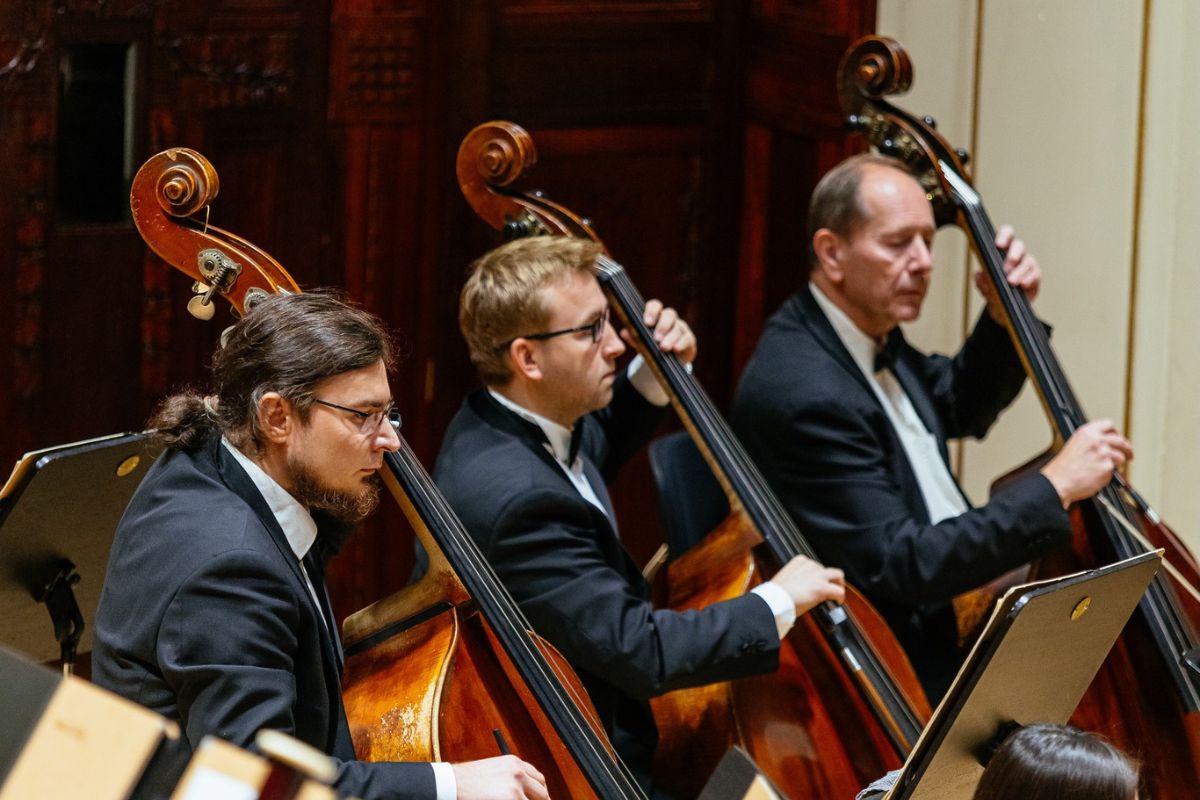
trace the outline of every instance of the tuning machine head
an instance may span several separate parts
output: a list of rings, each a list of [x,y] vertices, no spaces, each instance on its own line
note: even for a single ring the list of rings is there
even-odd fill
[[[213,318],[215,311],[215,306],[211,300],[217,288],[198,281],[193,283],[192,288],[194,295],[187,303],[187,310],[194,317],[202,321],[208,321]]]
[[[196,295],[187,304],[188,311],[196,318],[205,321],[211,320],[214,314],[213,298],[218,291],[226,295],[233,287],[242,271],[242,266],[217,248],[206,248],[197,254],[197,268],[204,281],[198,281],[193,284],[193,290]]]

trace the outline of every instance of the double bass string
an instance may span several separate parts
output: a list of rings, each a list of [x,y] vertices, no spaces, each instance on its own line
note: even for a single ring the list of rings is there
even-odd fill
[[[529,635],[532,628],[524,614],[507,593],[496,591],[499,580],[450,509],[413,453],[406,440],[401,439],[401,450],[387,457],[403,480],[406,490],[432,522],[452,535],[440,538],[439,544],[452,560],[455,570],[469,587],[471,593],[510,657],[524,665],[522,671],[532,691],[559,728],[564,724],[571,726],[571,730],[559,730],[563,737],[571,736],[577,753],[581,748],[589,756],[593,769],[601,771],[623,798],[645,799],[627,767],[606,749],[584,717],[591,718],[581,699],[569,695],[558,674],[536,646]],[[602,797],[610,796],[596,789]],[[590,771],[583,769],[591,781]]]
[[[509,638],[518,646],[532,667],[539,673],[551,695],[567,713],[567,719],[573,722],[591,749],[598,752],[597,744],[591,735],[592,731],[580,718],[584,713],[583,708],[566,698],[562,692],[552,690],[563,688],[557,681],[549,680],[543,668],[546,664],[527,635],[531,627],[521,610],[506,593],[493,591],[493,587],[499,585],[498,579],[487,565],[439,494],[434,493],[426,475],[406,445],[404,454],[416,489],[420,492],[428,510],[438,517],[445,530],[453,530],[461,535],[454,537],[453,544],[458,550],[458,560],[474,580],[473,594],[478,603],[486,593],[486,601],[500,612],[497,619],[488,619],[499,636],[505,633],[500,627],[501,623],[508,623]]]
[[[495,591],[499,581],[440,494],[432,488],[432,483],[407,446],[405,454],[410,472],[429,510],[439,517],[444,529],[456,532],[453,543],[463,572],[475,578],[472,594],[485,610],[483,595],[497,613],[488,614],[489,622],[498,635],[509,641],[506,650],[514,660],[520,656],[526,664],[525,675],[535,674],[541,679],[541,686],[529,685],[544,703],[549,700],[556,701],[559,710],[558,721],[573,724],[577,748],[584,745],[592,757],[593,767],[604,771],[623,797],[639,798],[643,796],[624,763],[613,757],[598,739],[593,729],[581,718],[588,714],[581,698],[567,696],[557,671],[553,679],[545,673],[549,664],[528,635],[532,628],[523,613],[507,593]]]
[[[1050,346],[1047,334],[1023,291],[1008,282],[999,251],[991,244],[995,237],[994,229],[978,195],[942,160],[939,165],[958,199],[993,284],[1029,361],[1034,378],[1042,388],[1053,421],[1064,443],[1086,420],[1061,367]],[[1171,589],[1161,574],[1155,574],[1141,605],[1155,638],[1166,649],[1172,674],[1192,706],[1200,699],[1195,685],[1180,662],[1180,655],[1193,649],[1192,635]],[[1154,548],[1139,534],[1126,502],[1121,497],[1114,477],[1093,500],[1107,536],[1117,558],[1127,558]],[[1195,589],[1168,563],[1170,573],[1194,594]]]
[[[677,358],[652,346],[653,339],[640,317],[645,303],[622,266],[601,254],[597,259],[597,268],[619,300],[648,353],[674,392],[685,414],[702,433],[702,438],[727,480],[736,485],[733,492],[741,499],[778,563],[783,564],[798,553],[819,561],[816,553],[800,533],[774,493],[769,490],[763,477],[731,432],[705,391]],[[824,630],[836,640],[835,650],[841,654],[852,674],[858,674],[869,705],[875,708],[902,756],[906,756],[923,726],[888,674],[846,607],[826,602],[822,607],[825,618]]]
[[[650,354],[684,407],[684,411],[696,426],[703,429],[705,442],[713,451],[712,455],[731,482],[737,482],[739,497],[752,497],[760,507],[767,507],[757,488],[745,480],[746,465],[738,457],[739,453],[730,444],[717,421],[718,415],[710,400],[678,359],[648,345]],[[644,302],[633,287],[622,267],[603,255],[598,259],[610,284],[618,294],[641,338],[649,345],[653,338],[638,316],[639,309],[644,308]],[[773,555],[783,563],[789,559],[790,551],[816,557],[804,542],[785,541],[789,548],[781,548],[776,536],[766,536],[767,541],[773,551]]]
[[[742,448],[734,445],[723,421],[707,395],[677,358],[663,353],[656,348],[648,348],[693,422],[706,433],[705,440],[728,479],[737,484],[739,497],[751,497],[754,505],[768,515],[766,530],[769,534],[766,538],[775,556],[783,564],[793,555],[800,554],[816,559],[816,555],[806,541],[794,535],[795,531],[785,520],[790,520],[772,496],[762,492],[763,482]],[[644,301],[632,286],[623,267],[601,255],[598,260],[603,266],[612,286],[618,291],[642,339],[648,343],[654,340],[635,312],[644,307]]]

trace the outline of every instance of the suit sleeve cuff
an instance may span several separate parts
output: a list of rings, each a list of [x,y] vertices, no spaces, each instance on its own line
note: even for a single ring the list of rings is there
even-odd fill
[[[750,592],[761,598],[767,605],[773,615],[780,640],[784,638],[794,625],[796,619],[795,606],[787,592],[776,584],[768,581],[753,588]]]
[[[431,762],[434,773],[436,792],[436,800],[457,800],[457,787],[455,775],[451,764],[446,762]]]
[[[637,354],[631,361],[627,369],[627,376],[631,384],[646,401],[657,407],[665,407],[670,399],[641,354]],[[690,375],[692,371],[692,363],[683,364]]]

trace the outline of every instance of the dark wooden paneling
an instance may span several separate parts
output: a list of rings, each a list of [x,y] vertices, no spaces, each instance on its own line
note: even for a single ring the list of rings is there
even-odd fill
[[[832,0],[756,0],[749,23],[745,81],[746,101],[739,269],[735,315],[738,322],[730,372],[736,378],[749,357],[766,318],[793,292],[805,284],[807,272],[806,216],[808,202],[818,177],[855,149],[846,136],[836,90],[837,65],[849,44],[873,28],[875,12],[874,0],[848,4]]]

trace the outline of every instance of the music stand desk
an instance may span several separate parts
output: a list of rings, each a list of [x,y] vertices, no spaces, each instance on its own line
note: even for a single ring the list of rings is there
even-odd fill
[[[1105,567],[1060,578],[1013,587],[1001,599],[949,691],[931,717],[886,800],[970,800],[998,734],[1009,724],[1066,723],[1159,568],[1162,552],[1151,552]]]
[[[87,624],[93,620],[106,570],[109,551],[118,522],[133,492],[160,451],[149,432],[114,435],[33,452],[21,458],[0,493],[0,642],[43,662],[61,658],[60,648],[55,635],[57,627],[71,624],[61,618],[72,614],[55,607],[77,603],[80,616]],[[92,641],[90,624],[84,626],[77,651],[90,651]],[[45,600],[38,600],[56,580],[61,585]],[[46,608],[38,605],[46,601],[56,622],[48,621]],[[78,575],[77,585],[72,585],[71,573]]]

